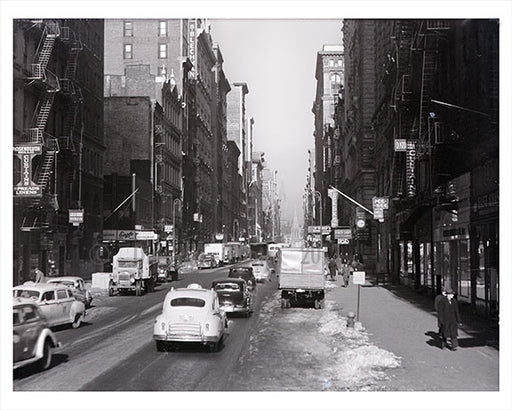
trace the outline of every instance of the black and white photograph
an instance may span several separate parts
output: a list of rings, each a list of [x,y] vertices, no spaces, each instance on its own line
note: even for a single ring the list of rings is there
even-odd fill
[[[0,409],[4,410],[117,409],[499,409],[512,409],[510,300],[511,284],[507,258],[510,128],[512,5],[509,1],[210,1],[9,1],[1,1],[2,248]]]

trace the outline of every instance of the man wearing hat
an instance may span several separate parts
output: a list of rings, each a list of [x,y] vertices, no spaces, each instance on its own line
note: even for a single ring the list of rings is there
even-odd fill
[[[458,327],[461,321],[457,300],[454,297],[454,291],[449,287],[445,289],[446,293],[446,297],[440,300],[438,308],[438,315],[441,326],[442,336],[445,339],[450,338],[451,344],[451,350],[455,351],[458,347]]]
[[[440,342],[440,346],[442,350],[447,343],[447,341],[443,334],[441,320],[440,321],[439,309],[439,305],[441,301],[441,300],[446,299],[446,288],[443,286],[441,290],[441,293],[437,295],[434,301],[434,306],[437,313],[438,323],[438,335]]]

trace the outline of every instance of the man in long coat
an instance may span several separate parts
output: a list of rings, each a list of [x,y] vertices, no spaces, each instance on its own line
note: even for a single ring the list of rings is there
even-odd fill
[[[442,327],[443,338],[449,338],[451,342],[451,350],[457,350],[458,346],[458,327],[461,322],[461,320],[457,302],[454,298],[454,293],[452,289],[448,288],[446,291],[446,298],[443,298],[439,301],[438,312],[439,321]]]
[[[443,287],[440,294],[437,295],[434,301],[434,306],[438,316],[438,335],[440,342],[441,349],[443,349],[446,344],[447,341],[443,334],[442,330],[442,326],[439,315],[439,306],[442,300],[446,298],[446,291],[445,287]]]

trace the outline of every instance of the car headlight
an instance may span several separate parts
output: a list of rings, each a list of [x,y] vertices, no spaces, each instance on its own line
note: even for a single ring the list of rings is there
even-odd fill
[[[131,277],[130,279],[130,283],[134,283],[135,282],[135,278]]]

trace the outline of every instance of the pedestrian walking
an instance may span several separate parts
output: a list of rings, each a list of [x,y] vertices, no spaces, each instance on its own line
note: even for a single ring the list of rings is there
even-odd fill
[[[338,269],[336,261],[334,257],[331,257],[329,261],[328,266],[329,271],[331,280],[335,280],[335,277]]]
[[[434,306],[436,313],[437,311],[438,334],[441,349],[443,349],[447,342],[446,338],[445,338],[443,333],[441,321],[439,313],[439,306],[442,300],[446,298],[447,292],[446,294],[446,290],[444,287],[441,289],[441,293],[437,295],[434,301]]]
[[[349,280],[351,272],[352,274],[353,268],[348,264],[348,260],[343,258],[341,270],[341,274],[343,278],[344,287],[347,287],[349,284]]]
[[[461,323],[460,315],[457,301],[454,297],[454,291],[450,288],[446,288],[446,297],[440,299],[438,309],[439,319],[441,323],[443,337],[446,339],[450,338],[451,346],[451,350],[455,351],[458,347],[458,327]]]

